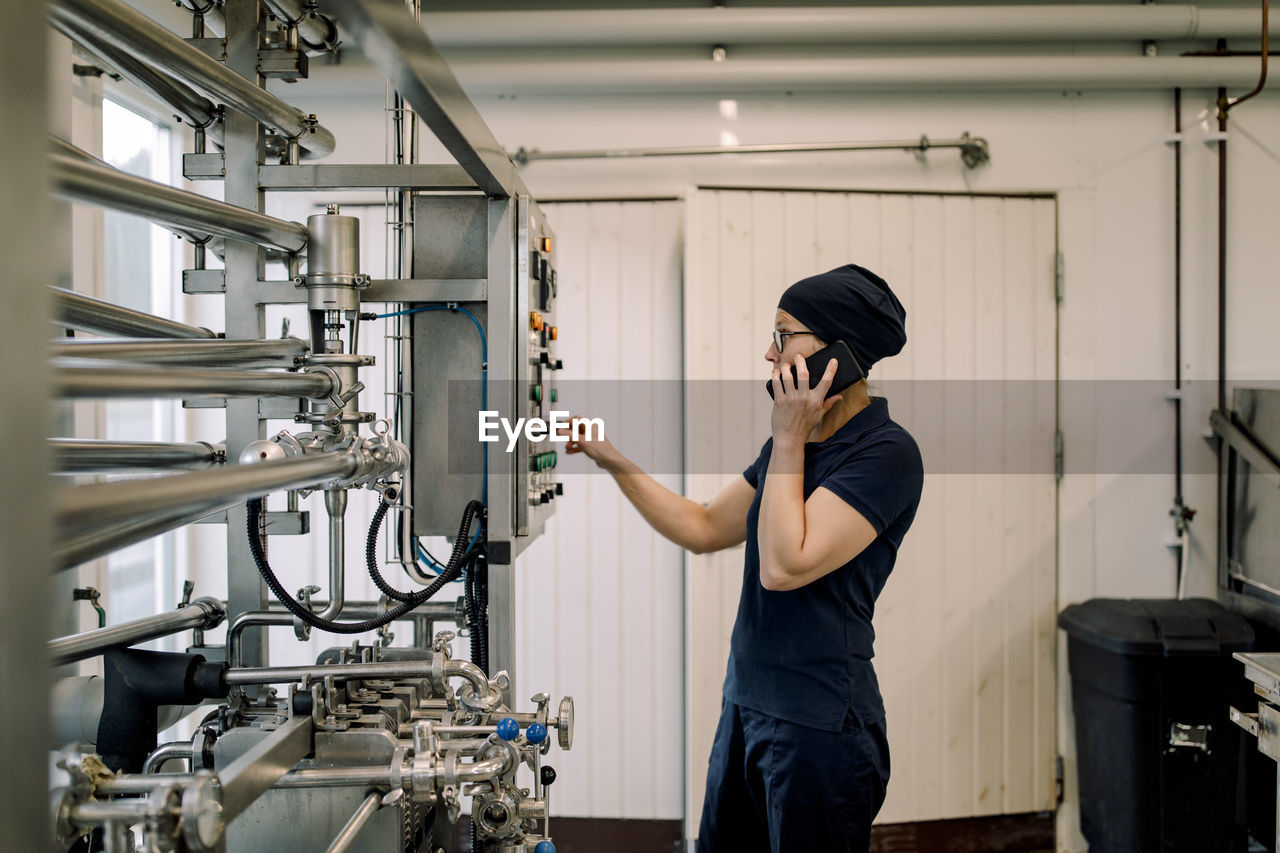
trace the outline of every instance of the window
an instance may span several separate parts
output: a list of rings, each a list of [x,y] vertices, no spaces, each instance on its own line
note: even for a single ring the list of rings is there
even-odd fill
[[[138,217],[108,210],[104,212],[103,298],[114,303],[163,316],[171,316],[176,266],[181,256],[181,243],[169,232]],[[115,552],[107,558],[106,605],[110,622],[114,624],[172,609],[181,595],[174,578],[175,534],[166,534]],[[170,129],[118,102],[104,98],[102,111],[103,158],[114,166],[135,175],[165,183],[173,183]],[[165,400],[111,400],[104,405],[104,437],[121,440],[175,441],[178,403]],[[178,640],[167,637],[153,645],[165,649]]]

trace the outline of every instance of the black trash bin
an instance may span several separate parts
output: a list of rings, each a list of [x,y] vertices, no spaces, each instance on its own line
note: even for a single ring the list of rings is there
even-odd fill
[[[1229,721],[1227,707],[1248,697],[1248,685],[1231,653],[1253,649],[1254,635],[1248,622],[1210,599],[1095,599],[1065,608],[1057,624],[1067,632],[1077,747],[1081,825],[1093,853],[1242,853],[1246,843],[1242,762],[1243,731]]]

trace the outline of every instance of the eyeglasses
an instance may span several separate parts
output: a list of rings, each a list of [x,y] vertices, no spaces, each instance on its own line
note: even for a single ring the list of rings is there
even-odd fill
[[[775,329],[772,334],[773,344],[780,355],[783,350],[786,342],[785,338],[796,335],[812,335],[816,333],[810,331],[782,332]]]

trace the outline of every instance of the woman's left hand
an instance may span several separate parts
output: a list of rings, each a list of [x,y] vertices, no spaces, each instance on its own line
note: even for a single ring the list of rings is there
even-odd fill
[[[809,374],[804,357],[796,355],[794,359],[794,378],[791,370],[774,369],[771,382],[774,390],[774,403],[772,413],[772,433],[776,444],[788,440],[802,445],[818,426],[829,409],[843,398],[840,394],[824,399],[834,379],[838,363],[834,357],[830,360],[820,381],[815,387],[809,389]]]

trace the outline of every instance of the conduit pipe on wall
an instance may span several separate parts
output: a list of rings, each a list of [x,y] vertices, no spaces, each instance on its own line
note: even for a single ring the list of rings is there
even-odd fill
[[[1061,5],[1032,7],[964,6],[762,9],[743,8],[575,10],[427,13],[421,19],[434,44],[442,48],[753,44],[768,43],[910,43],[1030,41],[1125,41],[1235,38],[1257,35],[1258,15],[1249,9],[1201,8],[1193,4],[1095,5]]]
[[[722,97],[745,92],[780,92],[796,90],[850,92],[992,90],[1170,89],[1180,87],[1252,86],[1257,77],[1257,60],[1243,56],[1224,58],[1112,56],[1004,57],[896,57],[861,59],[755,59],[717,62],[694,60],[620,60],[503,62],[500,57],[451,61],[451,68],[472,96],[510,93],[551,94],[714,94]]]
[[[1227,96],[1226,88],[1219,88],[1218,107],[1218,129],[1221,135],[1218,145],[1218,378],[1218,410],[1224,414],[1228,411],[1227,402],[1227,354],[1226,331],[1227,291],[1227,131],[1229,112],[1235,107],[1259,94],[1265,87],[1268,69],[1269,31],[1269,0],[1261,0],[1261,27],[1260,72],[1255,87],[1242,97],[1232,99]],[[1220,41],[1218,46],[1225,49],[1225,43]]]

